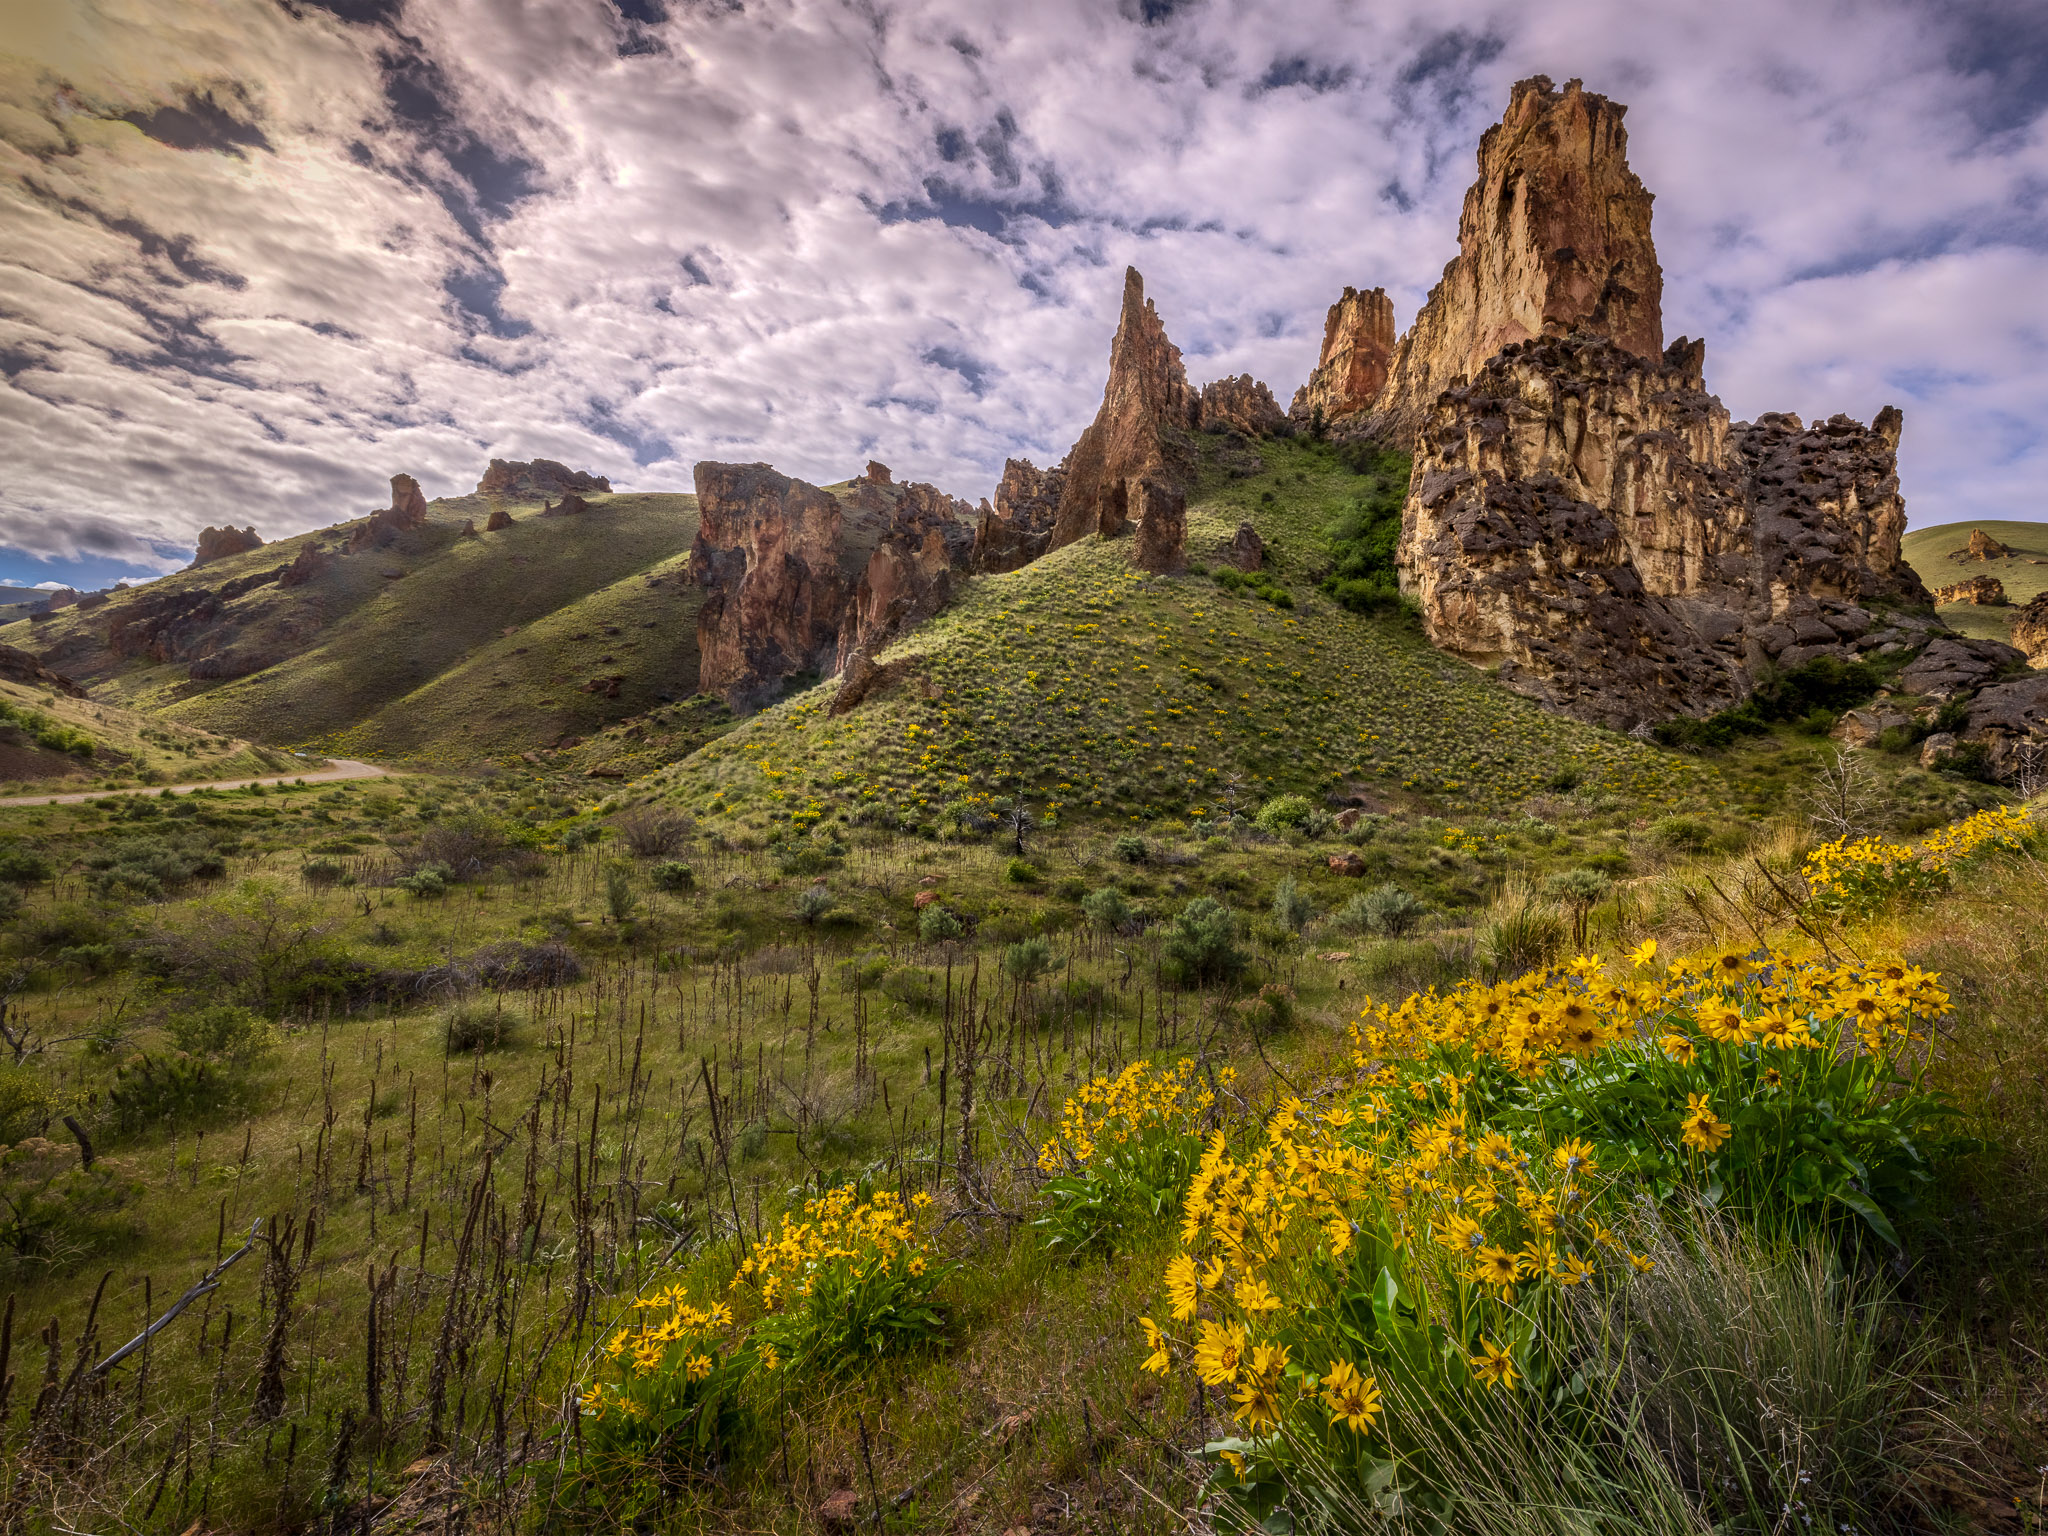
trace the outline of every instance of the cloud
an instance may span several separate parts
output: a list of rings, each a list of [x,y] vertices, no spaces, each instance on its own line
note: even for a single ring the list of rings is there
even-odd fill
[[[2048,279],[2048,31],[2023,0],[1790,7],[1750,0],[1645,7],[1621,0],[1166,3],[761,0],[745,7],[632,0],[160,0],[83,0],[62,9],[0,0],[12,53],[0,59],[0,460],[37,467],[0,485],[0,541],[41,559],[118,558],[150,571],[181,562],[200,526],[232,520],[274,538],[379,506],[394,470],[418,474],[431,495],[467,490],[489,456],[563,458],[636,488],[684,488],[698,458],[767,459],[808,478],[839,478],[872,456],[970,497],[987,492],[1007,455],[1057,458],[1096,408],[1124,263],[1137,263],[1196,379],[1251,371],[1288,395],[1313,363],[1324,310],[1345,283],[1388,286],[1405,321],[1449,258],[1477,139],[1518,77],[1545,71],[1629,101],[1632,161],[1655,192],[1669,331],[1708,335],[1710,377],[1738,415],[1907,407],[1906,488],[1916,521],[2036,513],[2048,412],[2035,299]]]

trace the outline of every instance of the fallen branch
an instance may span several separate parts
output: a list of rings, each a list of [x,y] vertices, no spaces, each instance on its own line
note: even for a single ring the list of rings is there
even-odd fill
[[[217,1289],[225,1272],[254,1249],[263,1218],[257,1217],[243,1246],[225,1258],[190,1288],[161,1316],[134,1338],[94,1366],[90,1374],[94,1377],[101,1376],[144,1345],[147,1341],[173,1321],[195,1301]]]

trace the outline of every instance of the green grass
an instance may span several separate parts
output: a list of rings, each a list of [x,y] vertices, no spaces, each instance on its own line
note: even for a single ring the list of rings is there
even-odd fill
[[[1707,775],[1695,764],[1604,730],[1551,715],[1428,645],[1402,618],[1349,614],[1316,590],[1331,561],[1325,530],[1369,486],[1320,443],[1262,443],[1265,472],[1243,479],[1210,475],[1188,511],[1188,557],[1197,566],[1214,561],[1241,521],[1252,521],[1268,545],[1265,593],[1227,591],[1204,574],[1154,578],[1127,567],[1128,542],[1087,540],[1013,573],[976,581],[956,605],[885,653],[882,659],[922,657],[915,673],[835,721],[824,712],[839,685],[831,680],[765,711],[649,785],[694,811],[768,827],[879,806],[904,823],[932,823],[950,803],[1021,793],[1064,816],[1138,820],[1253,807],[1283,790],[1321,795],[1354,782],[1393,805],[1426,805],[1456,814],[1504,808],[1564,777],[1654,806],[1680,803]],[[1284,589],[1291,610],[1269,600]]]
[[[2048,523],[1998,520],[1974,520],[1909,531],[1903,542],[1903,554],[1931,590],[1976,576],[1989,575],[2001,580],[2009,600],[2006,608],[1954,603],[1936,609],[1942,619],[1961,634],[2007,642],[2014,610],[2048,589]],[[1970,532],[1978,528],[2015,551],[2015,558],[1988,561],[1954,560],[1951,554],[1967,547]]]
[[[459,536],[465,519],[482,527],[497,501],[472,495],[432,502],[428,522],[384,549],[340,556],[305,587],[259,586],[230,606],[236,643],[283,658],[254,675],[226,681],[191,681],[185,665],[116,657],[105,637],[123,602],[0,630],[0,639],[33,649],[104,697],[206,729],[292,746],[351,732],[350,748],[424,761],[468,761],[485,751],[538,747],[567,732],[584,734],[695,686],[695,597],[672,578],[696,531],[695,497],[669,494],[595,496],[584,516],[542,519],[538,503],[504,503],[514,526],[472,539]],[[209,587],[289,561],[306,542],[335,545],[337,530],[328,528],[163,579],[150,592]],[[590,677],[624,672],[619,699],[577,691]],[[671,579],[649,589],[644,577],[666,561]]]

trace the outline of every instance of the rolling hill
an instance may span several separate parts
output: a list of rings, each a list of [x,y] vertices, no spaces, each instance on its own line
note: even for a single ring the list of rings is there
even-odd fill
[[[1701,768],[1626,737],[1550,714],[1471,667],[1432,650],[1404,617],[1349,613],[1316,590],[1333,557],[1324,530],[1366,487],[1332,447],[1303,439],[1261,442],[1255,470],[1214,437],[1205,439],[1203,478],[1188,510],[1189,575],[1155,578],[1127,566],[1128,541],[1084,540],[1011,573],[976,579],[956,605],[880,654],[886,681],[848,714],[830,715],[838,679],[785,699],[636,789],[764,830],[842,815],[932,826],[970,806],[1017,792],[1060,814],[1125,821],[1253,806],[1282,791],[1448,810],[1502,809],[1545,787],[1614,790],[1650,807],[1677,799],[1705,779]],[[1205,571],[1249,520],[1267,543],[1266,579],[1231,590]]]
[[[2048,588],[2048,523],[1983,520],[1952,523],[1908,532],[1903,545],[1904,555],[1930,589],[1946,587],[1975,576],[1995,576],[2005,587],[2009,605],[2003,607],[1966,604],[1943,604],[1936,611],[1957,632],[1980,638],[2008,641],[2013,611]],[[1966,548],[1972,530],[1979,530],[2014,550],[2014,558],[1985,561],[1954,559],[1954,552]]]
[[[348,523],[210,562],[93,606],[0,628],[0,638],[36,652],[103,698],[195,726],[282,745],[446,764],[549,745],[566,736],[585,735],[696,688],[696,591],[678,573],[696,529],[695,498],[676,494],[590,495],[587,513],[540,517],[542,503],[473,495],[431,502],[426,522],[383,547],[347,552]],[[196,661],[176,624],[135,617],[195,605],[206,654]],[[311,578],[291,587],[265,577],[314,549]],[[471,536],[496,510],[511,515],[511,525]],[[194,677],[211,669],[244,675]]]

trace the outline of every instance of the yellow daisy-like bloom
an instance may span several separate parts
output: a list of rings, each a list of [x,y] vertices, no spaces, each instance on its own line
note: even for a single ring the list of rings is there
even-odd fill
[[[1649,1273],[1655,1268],[1655,1261],[1646,1255],[1631,1253],[1629,1257],[1630,1265],[1639,1273]]]
[[[686,1375],[693,1381],[707,1378],[713,1368],[713,1363],[708,1355],[698,1354],[690,1359],[686,1367]]]
[[[1561,1285],[1574,1286],[1591,1277],[1596,1271],[1594,1266],[1574,1255],[1568,1254],[1553,1264],[1552,1273]]]
[[[779,1353],[772,1344],[764,1344],[761,1351],[760,1357],[763,1368],[768,1371],[772,1372],[780,1368],[782,1362]]]
[[[1165,1285],[1171,1305],[1171,1315],[1177,1321],[1187,1321],[1195,1315],[1198,1298],[1198,1284],[1194,1261],[1188,1254],[1178,1254],[1168,1263],[1165,1274]]]
[[[1689,1097],[1688,1113],[1683,1123],[1683,1140],[1686,1145],[1707,1153],[1715,1152],[1732,1134],[1732,1126],[1718,1118],[1712,1110],[1709,1095],[1692,1093]]]
[[[1486,1245],[1486,1233],[1477,1221],[1460,1214],[1452,1214],[1446,1218],[1440,1240],[1446,1246],[1459,1251],[1476,1252]]]
[[[1241,1280],[1237,1287],[1237,1301],[1240,1308],[1248,1313],[1256,1314],[1278,1310],[1281,1304],[1266,1285],[1256,1278],[1247,1277]]]
[[[1349,1360],[1338,1360],[1323,1378],[1323,1400],[1334,1421],[1343,1424],[1355,1433],[1369,1433],[1380,1412],[1380,1395],[1374,1377],[1361,1375]]]
[[[1490,1340],[1481,1339],[1480,1352],[1471,1357],[1470,1364],[1478,1379],[1505,1390],[1513,1388],[1518,1379],[1513,1363],[1510,1349],[1493,1344]]]
[[[1278,1407],[1268,1383],[1258,1377],[1251,1377],[1239,1386],[1233,1395],[1237,1418],[1254,1431],[1263,1431],[1278,1423]]]
[[[1520,1276],[1520,1264],[1515,1254],[1497,1245],[1487,1245],[1479,1249],[1474,1256],[1473,1279],[1510,1291]]]
[[[1682,1065],[1691,1065],[1696,1058],[1697,1052],[1692,1040],[1682,1035],[1674,1033],[1661,1036],[1658,1042],[1659,1047],[1668,1058]]]
[[[1234,1383],[1243,1367],[1246,1345],[1246,1331],[1242,1325],[1226,1326],[1205,1318],[1201,1326],[1201,1336],[1196,1349],[1195,1361],[1198,1377],[1207,1385],[1220,1387]]]
[[[1552,1159],[1555,1166],[1568,1176],[1582,1173],[1591,1174],[1599,1170],[1593,1147],[1583,1139],[1572,1138],[1553,1149]]]
[[[1147,1346],[1151,1352],[1143,1364],[1143,1369],[1154,1374],[1167,1374],[1171,1368],[1171,1357],[1163,1331],[1148,1317],[1141,1317],[1139,1321],[1146,1337]]]
[[[1629,959],[1632,966],[1643,967],[1653,963],[1658,950],[1658,944],[1654,937],[1646,940],[1634,950],[1630,952]]]
[[[1710,962],[1709,973],[1722,980],[1738,980],[1747,975],[1751,968],[1750,958],[1746,952],[1733,949],[1728,949],[1716,953]]]
[[[1747,1036],[1747,1024],[1740,1010],[1731,1006],[1716,1006],[1702,1010],[1698,1021],[1710,1038],[1719,1043],[1738,1043]]]

